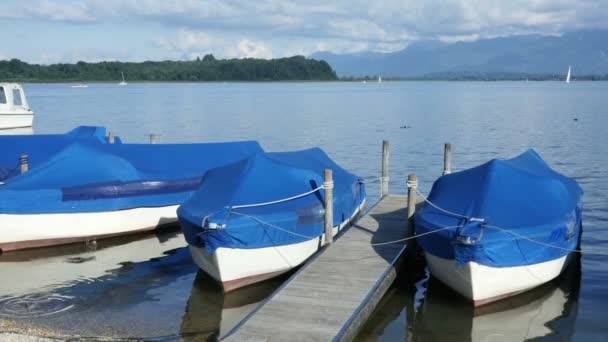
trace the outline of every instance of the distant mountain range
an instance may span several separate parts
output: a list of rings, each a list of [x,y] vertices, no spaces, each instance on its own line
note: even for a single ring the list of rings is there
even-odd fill
[[[341,78],[351,76],[357,77],[374,76],[391,77],[415,77],[436,74],[516,74],[537,75],[566,74],[568,65],[572,65],[572,75],[608,75],[608,30],[570,32],[560,36],[520,35],[489,39],[483,39],[471,42],[444,43],[437,41],[421,41],[410,44],[406,49],[391,53],[378,53],[370,52],[340,55],[327,52],[315,52],[311,58],[326,60]]]

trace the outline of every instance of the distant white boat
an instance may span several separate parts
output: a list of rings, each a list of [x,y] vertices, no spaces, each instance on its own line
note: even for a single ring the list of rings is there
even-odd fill
[[[69,86],[72,88],[88,88],[88,85],[86,84],[74,84]]]
[[[571,75],[571,66],[569,66],[566,79],[566,83],[570,83]]]
[[[25,94],[21,85],[14,83],[0,83],[0,130],[32,127],[33,122],[34,112],[29,107]]]
[[[124,76],[124,72],[121,72],[122,77],[122,81],[118,84],[121,86],[126,86],[128,84],[125,80]]]
[[[382,83],[382,79],[381,76],[378,76],[377,82],[380,83]]]

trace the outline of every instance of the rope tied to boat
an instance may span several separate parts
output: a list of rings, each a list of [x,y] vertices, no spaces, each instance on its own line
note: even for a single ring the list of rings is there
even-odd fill
[[[403,242],[427,235],[428,235],[442,231],[451,229],[462,228],[462,224],[457,226],[451,226],[445,227],[430,231],[419,234],[416,234],[412,236],[396,240],[384,242],[376,243],[371,243],[372,246],[378,246],[392,244],[396,243]]]
[[[389,178],[390,177],[366,177],[364,178],[360,178],[357,182],[360,184],[365,184],[380,183],[378,182],[384,181],[388,182]]]
[[[462,218],[468,221],[472,221],[474,219],[477,221],[481,220],[481,222],[485,222],[485,220],[484,219],[476,218],[471,217],[452,212],[442,208],[437,205],[433,203],[425,196],[419,191],[417,187],[415,187],[416,191],[417,194],[422,197],[424,201],[436,209],[440,211],[453,216],[456,217]],[[408,188],[409,186],[409,181],[408,183]]]
[[[545,243],[514,232],[508,229],[488,224],[484,218],[471,217],[455,213],[442,208],[433,203],[416,189],[417,194],[421,196],[425,202],[432,206],[438,210],[453,216],[462,218],[470,222],[479,222],[481,223],[480,227],[494,229],[507,233],[518,238],[526,240],[536,244],[556,249],[583,254],[603,256],[608,256],[608,253],[583,251],[576,248],[568,248]],[[424,235],[434,233],[440,231],[464,226],[452,226],[450,227],[446,227],[424,233]],[[422,235],[415,235],[407,239],[423,236]],[[409,188],[409,181],[408,186]]]
[[[333,182],[324,182],[322,185],[309,191],[289,197],[271,201],[249,204],[230,206],[225,207],[229,215],[234,214],[251,218],[259,223],[276,228],[295,235],[308,238],[314,238],[289,231],[274,225],[268,222],[263,221],[251,215],[249,215],[235,211],[235,209],[249,208],[265,206],[286,202],[310,195],[322,189],[326,189],[329,186],[333,187]],[[211,230],[226,228],[226,224],[220,224],[210,221],[210,217],[220,211],[219,210],[205,216],[202,221],[202,227],[205,227]]]
[[[238,212],[237,212],[233,210],[229,213],[249,218],[259,223],[260,224],[274,228],[293,235],[309,239],[315,239],[319,237],[320,236],[310,236],[297,233],[292,231],[273,224],[269,222],[260,219],[252,215],[250,215]]]
[[[320,186],[307,192],[302,193],[297,195],[272,201],[258,203],[230,206],[226,209],[234,209],[247,208],[264,206],[276,204],[286,202],[307,196],[318,191],[322,189],[326,189],[326,182],[325,182]],[[333,182],[331,182],[331,186],[333,187]]]

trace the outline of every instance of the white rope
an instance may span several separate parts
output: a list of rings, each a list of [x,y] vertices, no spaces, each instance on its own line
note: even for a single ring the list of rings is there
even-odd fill
[[[533,239],[517,233],[511,231],[507,229],[495,226],[489,225],[482,226],[485,227],[500,230],[522,239],[541,245],[549,247],[566,251],[570,251],[585,254],[604,256],[608,256],[608,253],[603,253],[583,251],[579,249],[567,248],[546,243],[539,241]]]
[[[408,188],[413,187],[423,200],[438,210],[447,214],[465,219],[469,221],[477,221],[482,222],[482,228],[485,227],[500,230],[522,239],[541,245],[557,249],[585,254],[604,256],[608,256],[608,253],[584,252],[578,249],[574,249],[561,247],[535,240],[530,238],[503,228],[495,226],[483,224],[485,220],[455,213],[444,209],[438,206],[433,203],[417,189],[417,181],[413,182],[407,181]],[[255,207],[269,205],[288,201],[309,195],[315,192],[328,187],[333,187],[333,182],[325,182],[322,186],[305,193],[279,200],[268,202],[254,204],[234,206],[230,209]],[[296,233],[262,220],[256,217],[231,210],[230,213],[250,218],[261,224],[280,230],[293,235],[309,239],[315,239],[319,236],[309,236]],[[378,243],[372,243],[371,246],[376,246],[392,244],[406,241],[441,231],[464,227],[461,225],[456,226],[451,226],[442,228],[405,238],[396,240]],[[380,176],[379,180],[383,179]]]
[[[318,236],[310,236],[299,234],[275,225],[257,218],[257,217],[233,211],[230,212],[241,216],[242,216],[250,218],[259,223],[285,232],[293,235],[309,239],[316,239],[320,237]]]
[[[263,206],[275,204],[289,201],[303,197],[307,196],[322,189],[324,189],[325,183],[324,184],[324,185],[318,187],[310,191],[298,195],[273,201],[259,203],[242,205],[231,206],[230,208],[235,209],[246,208]],[[331,184],[333,187],[333,182]]]
[[[262,220],[254,216],[241,213],[235,211],[231,211],[231,213],[242,216],[250,218],[259,223],[282,231],[293,235],[310,239],[315,239],[319,236],[310,236],[299,234],[294,232],[278,226]],[[378,243],[372,243],[371,246],[377,246],[397,243],[402,242],[438,232],[450,229],[458,228],[463,227],[460,225],[458,226],[454,226],[446,227],[423,233],[419,234],[409,237],[401,239],[390,241]]]
[[[445,227],[431,231],[430,231],[423,233],[414,235],[410,237],[405,238],[392,241],[377,243],[373,243],[370,245],[374,246],[377,246],[390,244],[407,241],[413,239],[423,236],[450,229],[459,228],[463,226],[459,225],[457,226],[453,226]]]
[[[441,208],[433,203],[427,198],[416,188],[416,192],[423,198],[423,200],[435,208],[447,214],[457,217],[463,218],[467,220],[468,220],[472,219],[470,217],[455,213],[452,212]]]
[[[470,221],[475,221],[482,222],[482,228],[485,227],[500,230],[522,239],[524,239],[534,243],[548,247],[571,252],[575,252],[583,254],[595,255],[602,256],[608,256],[608,253],[589,252],[587,251],[583,252],[582,250],[578,249],[567,248],[546,243],[539,241],[533,239],[501,227],[484,224],[485,220],[473,217],[469,217],[455,213],[449,211],[441,208],[430,201],[422,194],[416,188],[416,192],[428,203],[435,208],[447,214],[466,219]],[[452,227],[448,227],[445,229],[454,228]],[[410,185],[408,181],[408,188]],[[428,232],[424,234],[432,233]]]
[[[389,177],[366,177],[368,178],[363,178],[359,180],[358,181],[359,184],[368,184],[377,183],[383,181],[385,178],[388,183]]]

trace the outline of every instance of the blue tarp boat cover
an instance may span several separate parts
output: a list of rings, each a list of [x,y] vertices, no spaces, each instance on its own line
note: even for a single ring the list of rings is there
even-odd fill
[[[358,177],[336,165],[321,149],[316,148],[302,151],[275,153],[260,153],[238,162],[227,166],[211,170],[205,174],[198,190],[178,208],[178,214],[182,229],[189,244],[198,247],[205,247],[210,254],[219,247],[236,248],[257,248],[291,244],[317,238],[324,232],[324,201],[325,193],[323,189],[303,197],[288,201],[269,205],[246,208],[233,208],[237,206],[275,201],[308,192],[322,185],[324,169],[332,169],[334,184],[333,196],[334,204],[334,226],[348,220],[365,200],[365,188]]]
[[[105,127],[89,126],[80,126],[64,134],[15,135],[0,135],[0,181],[3,181],[18,174],[20,169],[19,160],[20,155],[24,154],[28,155],[28,164],[30,168],[34,168],[49,159],[68,145],[74,142],[83,140],[101,143],[108,143]],[[121,143],[120,137],[115,137],[115,143]]]
[[[80,141],[68,145],[54,156],[26,173],[8,179],[0,187],[0,214],[68,213],[91,212],[118,210],[141,207],[155,207],[181,204],[198,186],[202,177],[207,170],[241,160],[262,150],[257,142],[244,142],[193,144],[103,144],[87,141]]]
[[[581,230],[582,190],[576,181],[560,174],[551,169],[533,149],[509,160],[493,160],[474,168],[440,177],[435,183],[428,198],[430,202],[441,208],[474,219],[464,219],[442,212],[427,203],[415,217],[416,234],[420,234],[451,226],[463,226],[459,228],[444,230],[418,238],[419,245],[427,252],[439,257],[456,260],[460,264],[472,261],[492,267],[508,267],[534,264],[559,258],[578,246]],[[491,227],[499,227],[506,230],[495,229]]]

